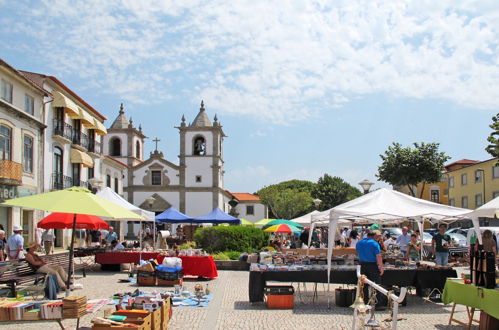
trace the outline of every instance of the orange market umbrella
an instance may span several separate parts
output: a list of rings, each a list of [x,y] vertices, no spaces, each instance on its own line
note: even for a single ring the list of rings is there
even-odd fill
[[[56,212],[49,215],[41,220],[37,225],[39,228],[48,229],[67,229],[73,227],[74,214],[66,213],[58,213]],[[108,229],[110,225],[98,217],[93,215],[81,214],[76,214],[76,222],[75,229],[90,229],[94,230],[101,229]]]

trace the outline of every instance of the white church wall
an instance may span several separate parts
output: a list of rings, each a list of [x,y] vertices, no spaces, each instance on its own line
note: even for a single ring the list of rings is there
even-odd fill
[[[212,157],[203,157],[190,157],[186,158],[186,187],[210,187],[213,185],[212,174]],[[196,182],[196,177],[201,175],[201,182]]]
[[[201,131],[197,132],[186,132],[185,138],[186,148],[186,155],[188,156],[193,155],[194,138],[197,136],[202,136],[205,138],[206,146],[206,155],[213,155],[213,133],[208,131]]]
[[[140,206],[146,199],[155,194],[157,194],[162,198],[172,205],[174,207],[178,209],[179,207],[179,193],[177,192],[146,192],[143,191],[139,192],[134,192],[134,201],[133,205]]]
[[[213,210],[212,205],[212,192],[186,192],[186,214],[191,217],[195,217],[203,215],[208,213]]]
[[[121,158],[125,157],[127,154],[127,135],[124,133],[114,133],[112,134],[106,135],[104,139],[103,140],[103,150],[104,154],[106,154],[110,155],[109,144],[111,139],[115,137],[119,138],[121,141],[121,157],[117,156],[112,156],[114,157],[121,160]]]
[[[154,161],[156,162],[152,162],[150,165],[137,169],[134,173],[133,184],[136,185],[142,185],[144,184],[143,179],[147,174],[147,172],[151,166],[159,166],[163,167],[163,170],[167,170],[166,175],[169,179],[170,181],[169,185],[179,185],[179,183],[178,170],[166,165],[165,164],[158,161]]]

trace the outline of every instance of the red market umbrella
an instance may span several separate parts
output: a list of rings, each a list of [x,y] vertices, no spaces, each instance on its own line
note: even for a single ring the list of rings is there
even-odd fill
[[[73,228],[74,214],[66,213],[52,213],[38,222],[37,227],[44,229],[64,229]],[[84,214],[76,214],[76,229],[90,229],[94,230],[101,229],[108,229],[110,225],[97,216]]]

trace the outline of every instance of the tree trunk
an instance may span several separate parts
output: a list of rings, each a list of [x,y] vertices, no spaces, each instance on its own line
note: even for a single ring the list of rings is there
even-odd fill
[[[416,196],[413,190],[411,185],[409,184],[407,184],[407,186],[412,197],[416,197]]]
[[[423,199],[422,198],[425,187],[426,182],[423,182],[422,188],[419,198]],[[431,196],[430,197],[431,199]]]

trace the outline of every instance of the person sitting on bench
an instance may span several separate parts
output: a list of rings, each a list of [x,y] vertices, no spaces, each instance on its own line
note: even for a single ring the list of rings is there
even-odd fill
[[[62,290],[66,290],[67,274],[61,266],[55,266],[47,264],[39,255],[35,252],[39,246],[39,244],[35,242],[29,244],[26,248],[27,252],[25,259],[33,270],[38,273],[52,274],[56,275],[59,286]]]

